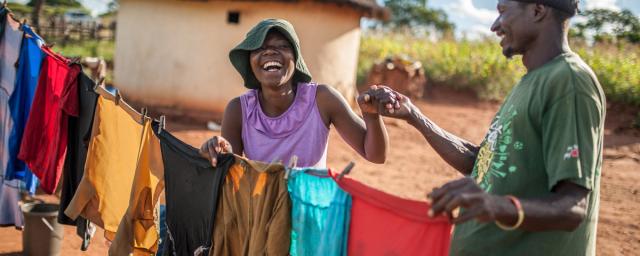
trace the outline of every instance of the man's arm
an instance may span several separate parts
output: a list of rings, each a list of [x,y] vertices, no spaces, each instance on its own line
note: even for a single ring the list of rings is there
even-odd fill
[[[469,142],[446,131],[437,125],[431,120],[422,114],[416,106],[412,104],[409,98],[384,86],[377,86],[380,88],[386,89],[387,93],[375,95],[376,99],[381,106],[378,112],[384,116],[401,119],[406,121],[420,131],[432,148],[450,165],[464,175],[469,175],[471,172],[479,151],[479,146]]]
[[[415,127],[420,132],[435,151],[451,166],[464,175],[469,175],[473,169],[474,164],[478,154],[479,148],[478,146],[454,135],[441,128],[428,118],[421,113],[418,108],[411,104],[411,109],[409,118],[407,119],[408,123]]]
[[[515,225],[518,219],[517,207],[507,197],[489,194],[485,192],[470,178],[464,178],[446,184],[439,188],[434,189],[428,196],[433,202],[429,215],[434,216],[445,213],[451,216],[453,211],[459,207],[465,208],[457,218],[453,219],[453,223],[462,223],[474,219],[481,222],[497,221],[504,225],[509,226]],[[558,230],[571,231],[577,228],[586,217],[588,198],[590,191],[569,181],[561,181],[554,188],[552,195],[544,198],[519,198],[524,214],[524,220],[518,229],[529,231],[547,231]]]

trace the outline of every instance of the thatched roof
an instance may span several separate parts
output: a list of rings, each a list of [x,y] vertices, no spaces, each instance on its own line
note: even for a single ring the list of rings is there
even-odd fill
[[[256,2],[260,1],[265,2],[273,1],[278,2],[299,2],[310,1],[324,3],[328,3],[351,7],[361,13],[365,17],[377,19],[382,20],[388,20],[390,17],[390,12],[385,8],[377,4],[375,0],[241,0],[239,1]]]
[[[390,18],[390,14],[389,10],[377,4],[375,0],[316,0],[314,1],[319,2],[334,3],[340,5],[347,5],[361,12],[365,17],[378,19],[382,20],[386,20]]]

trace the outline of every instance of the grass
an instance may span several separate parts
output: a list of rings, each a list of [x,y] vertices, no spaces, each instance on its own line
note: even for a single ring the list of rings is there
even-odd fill
[[[473,90],[482,99],[498,100],[503,98],[524,74],[525,70],[519,57],[508,60],[502,55],[499,45],[494,41],[445,41],[433,42],[418,39],[404,35],[385,35],[369,34],[362,37],[357,74],[359,84],[365,81],[370,67],[375,61],[379,61],[388,56],[398,55],[422,62],[428,79],[433,84],[448,86],[455,88]],[[640,45],[619,44],[617,45],[598,45],[594,47],[589,47],[582,45],[576,45],[573,49],[589,64],[596,74],[609,100],[633,105],[640,106]]]
[[[369,70],[374,63],[390,56],[404,56],[411,59],[421,61],[430,84],[448,86],[459,89],[466,89],[474,91],[481,99],[498,100],[503,98],[526,72],[519,57],[509,60],[504,57],[498,44],[494,41],[445,41],[433,42],[404,35],[365,34],[361,41],[357,72],[358,85],[364,83]],[[616,45],[598,45],[594,47],[590,47],[583,45],[574,45],[573,49],[589,64],[596,74],[607,96],[608,101],[624,103],[640,107],[640,45],[618,44]],[[55,45],[54,50],[66,56],[101,56],[109,63],[113,63],[114,50],[115,46],[113,41],[97,41],[93,40],[62,45]]]
[[[640,46],[636,45],[609,45],[607,46],[601,46],[590,48],[581,48],[577,50],[578,54],[583,57],[588,64],[592,67],[598,78],[609,101],[625,103],[640,106]]]
[[[65,56],[70,57],[100,57],[104,58],[107,62],[112,63],[114,54],[115,47],[115,43],[112,41],[106,41],[88,40],[88,41],[69,43],[67,45],[55,44],[53,50]]]

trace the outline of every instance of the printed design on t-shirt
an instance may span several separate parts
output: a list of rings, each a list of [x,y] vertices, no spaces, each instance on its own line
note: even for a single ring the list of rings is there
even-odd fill
[[[512,120],[518,113],[514,106],[510,105],[505,111],[500,111],[492,123],[478,154],[474,169],[471,175],[479,186],[486,191],[490,191],[492,186],[492,178],[497,177],[504,178],[510,173],[516,172],[518,168],[514,165],[507,166],[507,170],[503,170],[507,163],[509,156],[509,146],[517,150],[523,150],[524,144],[519,141],[513,142],[513,135]]]
[[[575,145],[567,147],[566,153],[564,155],[564,160],[567,160],[573,158],[573,159],[577,159],[579,156],[579,151],[578,146],[576,143]]]

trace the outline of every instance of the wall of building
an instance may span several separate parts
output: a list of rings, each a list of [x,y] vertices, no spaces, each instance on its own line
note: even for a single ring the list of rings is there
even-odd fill
[[[356,70],[360,36],[360,15],[350,7],[312,2],[285,3],[281,2],[250,2],[154,0],[121,0],[117,19],[116,46],[114,70],[114,85],[123,92],[124,97],[151,106],[162,106],[195,111],[222,112],[228,101],[246,91],[241,78],[228,60],[228,52],[239,43],[253,26],[264,18],[282,18],[292,22],[301,41],[302,53],[315,81],[335,87],[349,100],[354,99]],[[239,24],[228,24],[227,17],[230,11],[239,12]]]

